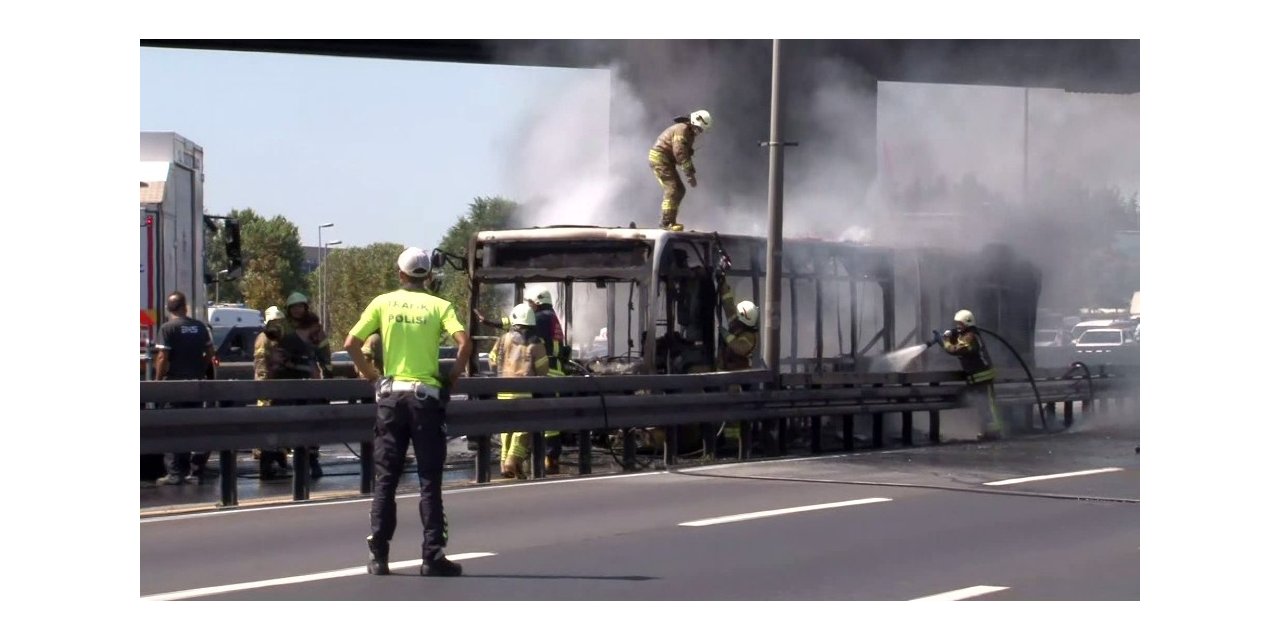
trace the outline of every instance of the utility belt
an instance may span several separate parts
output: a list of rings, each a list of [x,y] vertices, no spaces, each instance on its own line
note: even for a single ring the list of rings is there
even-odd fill
[[[426,383],[410,380],[401,381],[388,377],[380,380],[376,387],[378,400],[387,397],[394,393],[412,393],[418,400],[424,400],[429,398],[440,401],[441,397],[439,389]]]

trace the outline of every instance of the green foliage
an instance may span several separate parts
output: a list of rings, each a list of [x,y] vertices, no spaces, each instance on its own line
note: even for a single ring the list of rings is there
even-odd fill
[[[469,206],[467,214],[459,217],[445,234],[438,248],[455,256],[465,256],[471,238],[479,231],[511,229],[514,223],[517,203],[501,197],[475,198]],[[439,296],[455,303],[461,321],[466,324],[471,307],[469,284],[466,272],[455,269],[450,265],[445,267],[444,280]],[[499,317],[507,312],[511,306],[509,288],[505,295],[499,288],[489,287],[481,292],[479,305],[482,312]]]
[[[227,302],[242,302],[251,308],[262,310],[269,306],[282,304],[289,293],[296,290],[307,292],[307,281],[302,272],[304,254],[296,225],[279,214],[267,220],[251,209],[233,210],[227,215],[240,223],[244,270],[241,279],[209,285],[208,292],[210,301]],[[226,228],[220,225],[218,232],[210,235],[206,244],[207,262],[212,273],[216,273],[227,268],[224,236]]]
[[[367,246],[330,250],[320,268],[312,274],[313,289],[319,291],[319,278],[323,275],[327,282],[325,290],[327,311],[332,343],[337,350],[368,304],[376,296],[399,287],[396,260],[405,247],[396,243],[375,243]]]

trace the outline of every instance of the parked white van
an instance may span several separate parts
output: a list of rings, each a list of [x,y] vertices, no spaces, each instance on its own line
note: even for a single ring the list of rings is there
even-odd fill
[[[221,304],[208,306],[208,323],[212,328],[229,327],[263,327],[263,315],[259,310],[247,308],[242,305]]]

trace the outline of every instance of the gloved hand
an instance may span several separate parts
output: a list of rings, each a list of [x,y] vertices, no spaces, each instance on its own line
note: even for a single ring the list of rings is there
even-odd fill
[[[948,342],[954,344],[956,341],[956,334],[952,330],[948,330],[942,333],[944,339]]]
[[[696,176],[691,173],[688,177],[689,186],[696,188],[697,184]]]

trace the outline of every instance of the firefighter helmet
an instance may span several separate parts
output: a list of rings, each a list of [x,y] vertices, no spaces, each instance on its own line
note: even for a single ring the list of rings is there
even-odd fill
[[[973,327],[975,323],[975,318],[973,313],[968,310],[962,309],[955,314],[954,318],[954,322],[959,323],[967,327]]]
[[[512,326],[536,326],[536,312],[526,303],[521,303],[513,308],[510,315],[510,322]]]
[[[309,304],[309,299],[304,293],[294,291],[287,299],[285,307],[291,307],[296,304]]]
[[[264,322],[271,322],[277,320],[282,320],[286,317],[279,307],[275,305],[268,307],[264,313]]]
[[[537,305],[552,304],[552,299],[550,291],[546,289],[540,289],[533,295],[526,299],[534,301]]]
[[[700,128],[705,132],[711,127],[712,123],[711,114],[706,110],[697,110],[690,114],[689,119],[691,124]]]
[[[756,304],[749,300],[745,300],[738,303],[736,307],[737,311],[735,318],[746,326],[753,328],[757,326],[759,318],[759,310]]]

